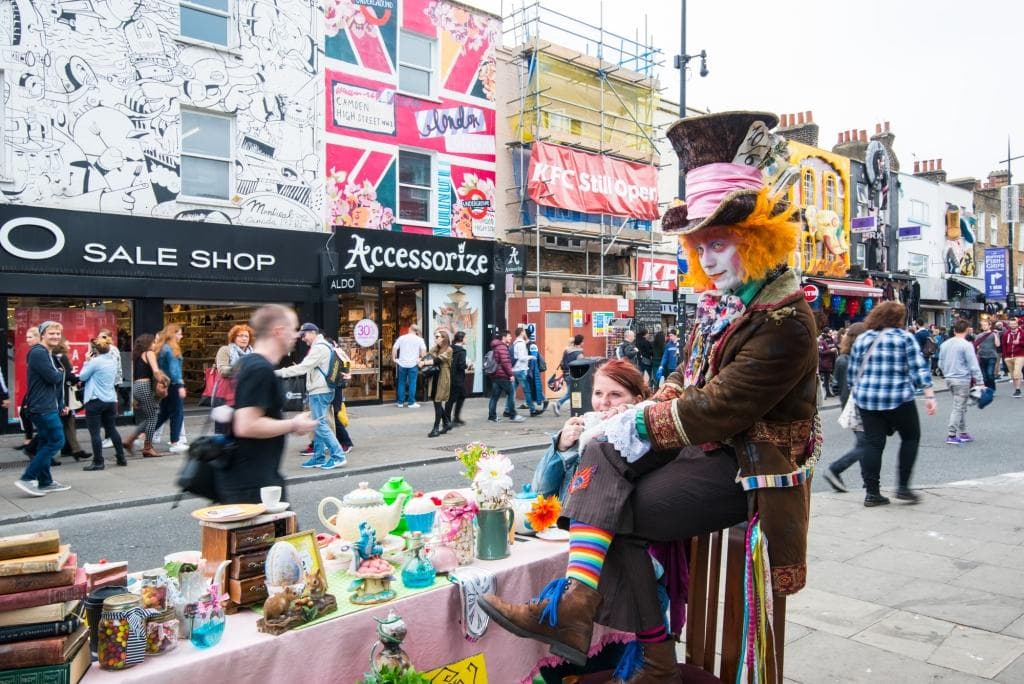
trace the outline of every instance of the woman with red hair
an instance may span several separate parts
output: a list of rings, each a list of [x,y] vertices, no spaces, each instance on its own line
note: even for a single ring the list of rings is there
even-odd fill
[[[563,513],[569,520],[570,535],[566,575],[550,582],[533,602],[513,605],[490,593],[479,598],[479,605],[497,624],[515,634],[550,644],[552,652],[580,665],[587,659],[594,622],[637,634],[612,678],[629,684],[681,682],[671,633],[679,634],[677,596],[671,596],[674,581],[668,581],[672,621],[666,625],[656,574],[647,551],[651,541],[680,546],[684,540],[746,521],[748,566],[757,576],[750,588],[746,619],[758,627],[739,651],[752,656],[742,664],[762,673],[773,671],[766,657],[771,626],[758,619],[771,606],[771,592],[784,596],[800,590],[806,582],[806,548],[811,473],[820,451],[820,424],[817,418],[817,329],[797,275],[786,266],[798,243],[799,225],[785,198],[793,173],[785,140],[770,132],[778,117],[762,112],[730,112],[682,119],[667,131],[686,179],[686,203],[670,208],[662,221],[663,230],[676,231],[689,258],[690,278],[711,292],[701,300],[680,365],[650,402],[618,408],[601,424],[601,433],[583,447]]]

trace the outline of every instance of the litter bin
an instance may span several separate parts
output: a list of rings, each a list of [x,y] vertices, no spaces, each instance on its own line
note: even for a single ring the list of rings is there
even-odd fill
[[[571,416],[577,416],[592,410],[591,397],[593,389],[594,368],[605,359],[601,357],[581,357],[569,363],[570,398]]]

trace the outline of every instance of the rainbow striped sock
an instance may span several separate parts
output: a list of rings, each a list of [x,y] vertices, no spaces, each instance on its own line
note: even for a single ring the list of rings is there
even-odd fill
[[[636,632],[636,640],[641,643],[657,643],[666,640],[668,637],[664,624],[663,624],[649,630],[640,631]]]
[[[593,589],[597,589],[605,557],[614,535],[611,531],[588,525],[571,519],[568,559],[566,578],[573,579]]]

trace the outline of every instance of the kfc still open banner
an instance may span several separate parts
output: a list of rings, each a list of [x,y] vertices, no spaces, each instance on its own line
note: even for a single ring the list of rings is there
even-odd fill
[[[622,161],[607,156],[577,152],[564,147],[537,142],[532,147],[527,188],[529,197],[538,204],[587,213],[613,215],[652,220],[659,217],[656,167]]]

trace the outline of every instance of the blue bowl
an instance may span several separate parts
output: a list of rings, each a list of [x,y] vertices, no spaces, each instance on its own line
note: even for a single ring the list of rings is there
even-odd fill
[[[418,531],[425,535],[430,534],[433,530],[436,512],[432,510],[431,512],[411,515],[407,514],[404,516],[407,524],[408,531]]]

